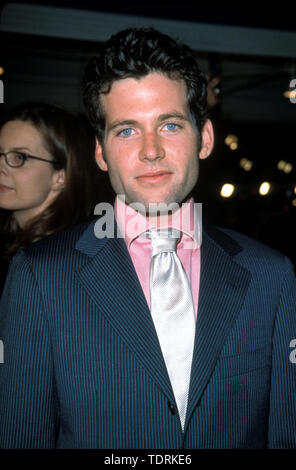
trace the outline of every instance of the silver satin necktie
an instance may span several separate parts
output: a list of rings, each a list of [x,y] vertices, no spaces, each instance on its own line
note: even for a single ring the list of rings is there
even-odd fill
[[[190,285],[188,279],[176,252],[176,246],[180,236],[180,232],[174,229],[166,230],[151,230],[147,232],[147,237],[151,239],[152,245],[152,256],[150,270],[150,282],[151,312],[172,386],[178,408],[182,429],[184,429],[188,397],[195,330],[195,320],[193,303]]]

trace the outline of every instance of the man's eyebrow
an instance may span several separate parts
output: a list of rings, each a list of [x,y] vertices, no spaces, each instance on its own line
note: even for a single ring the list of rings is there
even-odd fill
[[[134,126],[138,124],[137,121],[133,120],[124,120],[122,121],[117,121],[111,122],[109,126],[108,127],[108,131],[113,130],[118,127],[125,126]]]
[[[187,116],[181,113],[177,112],[173,112],[169,113],[163,114],[158,117],[158,121],[161,122],[171,119],[178,119],[183,121],[187,121],[189,120]]]

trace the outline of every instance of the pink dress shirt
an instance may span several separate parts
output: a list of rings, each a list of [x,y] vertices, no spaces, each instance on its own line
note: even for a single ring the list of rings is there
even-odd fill
[[[150,307],[150,279],[149,279],[152,250],[150,240],[142,236],[148,229],[173,227],[182,232],[182,236],[177,246],[177,254],[182,264],[190,283],[193,298],[195,314],[197,313],[199,293],[200,273],[200,254],[201,232],[201,204],[195,204],[192,198],[188,203],[184,203],[179,210],[174,213],[170,220],[166,217],[158,219],[148,218],[138,212],[130,206],[126,205],[117,195],[115,202],[115,217],[120,231],[125,240],[129,252],[149,307]]]

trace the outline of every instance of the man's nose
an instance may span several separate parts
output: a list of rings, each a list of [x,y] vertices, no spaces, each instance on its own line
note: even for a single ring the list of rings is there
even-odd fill
[[[162,140],[160,136],[155,132],[149,132],[149,133],[144,134],[142,147],[140,153],[140,159],[143,160],[153,161],[155,160],[164,158],[165,154],[165,151],[162,144]]]

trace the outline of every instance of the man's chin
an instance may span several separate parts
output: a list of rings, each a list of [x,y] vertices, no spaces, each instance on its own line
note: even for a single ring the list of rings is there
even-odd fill
[[[151,201],[133,202],[129,204],[130,206],[144,216],[149,217],[155,217],[171,215],[180,209],[180,204],[176,202],[157,201],[153,200]]]

